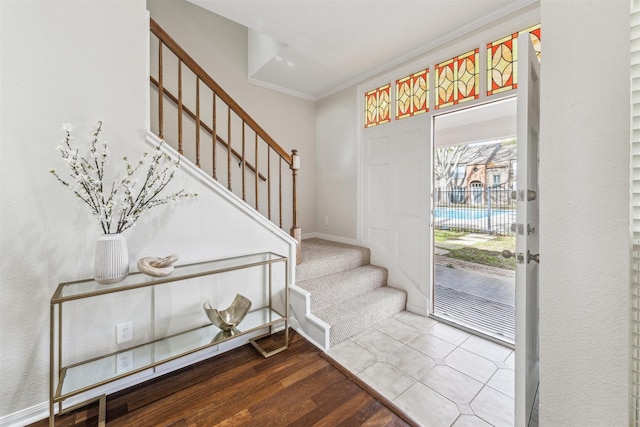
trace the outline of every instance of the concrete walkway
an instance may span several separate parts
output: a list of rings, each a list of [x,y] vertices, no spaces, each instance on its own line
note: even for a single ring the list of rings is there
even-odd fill
[[[436,256],[435,274],[436,284],[507,305],[515,306],[515,271],[484,266],[440,256]]]

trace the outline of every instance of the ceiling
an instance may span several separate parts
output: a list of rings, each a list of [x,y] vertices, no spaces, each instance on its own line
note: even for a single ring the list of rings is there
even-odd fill
[[[516,137],[517,109],[517,101],[516,97],[509,98],[473,107],[463,109],[435,116],[434,125],[434,143],[436,147],[496,141]]]
[[[188,0],[190,2],[247,27],[249,31],[249,78],[251,82],[315,101],[396,66],[416,56],[492,21],[531,4],[537,0],[276,0]]]

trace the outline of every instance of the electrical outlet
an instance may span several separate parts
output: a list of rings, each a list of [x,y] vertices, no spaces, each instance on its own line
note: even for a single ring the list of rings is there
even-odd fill
[[[330,217],[326,216],[324,218],[324,225],[327,226],[329,225],[329,218]]]
[[[116,354],[116,373],[123,373],[129,371],[133,368],[133,352],[131,350],[123,352]]]
[[[116,325],[116,344],[120,344],[126,342],[131,341],[133,337],[133,333],[132,322],[128,322],[122,323]]]

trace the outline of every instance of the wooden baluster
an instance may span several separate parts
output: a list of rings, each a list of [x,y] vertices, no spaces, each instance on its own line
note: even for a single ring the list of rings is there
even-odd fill
[[[293,214],[292,235],[299,232],[297,198],[297,171],[299,167],[299,157],[294,149],[291,156],[279,146],[232,98],[153,20],[150,21],[151,32],[158,37],[158,81],[151,77],[151,82],[158,87],[158,115],[159,137],[164,138],[164,97],[178,107],[178,152],[183,155],[184,134],[183,121],[185,115],[195,121],[196,135],[196,165],[201,168],[200,155],[200,142],[202,130],[212,135],[212,177],[218,180],[217,165],[217,145],[220,144],[227,149],[227,168],[228,190],[233,192],[232,183],[232,156],[240,161],[242,177],[242,198],[246,203],[246,169],[248,168],[254,173],[255,199],[255,209],[259,211],[259,178],[267,182],[267,213],[270,220],[274,219],[272,209],[273,198],[271,181],[271,151],[273,150],[279,158],[278,171],[278,189],[273,189],[278,192],[279,226],[283,229],[283,162],[292,168],[292,192]],[[178,61],[178,98],[164,87],[163,74],[163,51],[165,47],[175,54]],[[196,112],[191,111],[184,103],[183,94],[182,69],[183,65],[194,73],[196,80]],[[201,82],[212,90],[213,100],[211,129],[200,118],[200,86]],[[217,118],[217,102],[218,98],[227,105],[227,142],[218,135]],[[242,154],[235,151],[232,146],[232,111],[242,122]],[[255,133],[255,166],[246,160],[246,125]],[[267,178],[260,174],[258,168],[261,141],[267,146]]]
[[[300,167],[300,158],[297,153],[297,149],[293,149],[291,155],[291,165],[290,167],[292,171],[292,205],[293,225],[290,231],[290,235],[296,239],[298,243],[296,249],[296,264],[300,264],[302,262],[301,241],[301,229],[298,223],[298,214],[297,191],[297,172]]]
[[[200,133],[201,133],[200,129],[201,125],[200,114],[200,79],[196,77],[196,136],[195,134],[196,140],[196,166],[201,168],[200,157]]]
[[[182,62],[183,61],[179,60],[178,65],[178,152],[183,155],[183,102],[182,79]]]
[[[243,119],[242,126],[242,140],[241,163],[242,185],[242,200],[246,202],[246,190],[245,169],[246,164],[245,141],[245,129],[246,127]]]
[[[212,175],[213,179],[217,180],[216,157],[217,136],[216,117],[216,94],[217,93],[213,92],[213,96],[212,119],[212,155],[213,171]]]
[[[158,49],[159,49],[158,54],[158,112],[159,138],[164,140],[163,129],[163,72],[163,67],[162,48],[163,44],[161,40],[159,40]]]
[[[255,161],[254,159],[255,165],[254,181],[255,191],[255,210],[259,210],[259,190],[258,186],[259,182],[258,177],[259,164],[258,157],[259,153],[258,144],[258,135],[256,131],[255,136]]]
[[[268,145],[267,151],[268,149],[267,156],[267,165],[268,169],[267,178],[267,188],[268,208],[268,217],[270,221],[272,219],[271,212],[271,166],[270,155],[271,149]]]
[[[279,225],[281,229],[283,227],[282,200],[282,157],[280,157],[279,160]]]
[[[227,157],[228,179],[228,190],[232,192],[231,177],[231,149],[232,151],[231,142],[231,110],[228,104],[228,118],[227,123],[228,127],[227,138]]]

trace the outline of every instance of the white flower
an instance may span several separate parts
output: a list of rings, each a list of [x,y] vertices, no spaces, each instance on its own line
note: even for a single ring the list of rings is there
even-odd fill
[[[72,126],[66,122],[61,128],[68,134],[56,148],[67,163],[69,178],[63,180],[53,169],[49,170],[64,186],[68,188],[80,199],[88,205],[92,214],[97,217],[104,233],[119,233],[133,226],[142,213],[154,207],[182,197],[196,196],[181,190],[164,198],[159,198],[160,189],[165,187],[173,177],[172,169],[166,162],[172,162],[166,154],[152,156],[145,179],[132,178],[143,164],[149,153],[145,152],[139,162],[131,164],[126,156],[123,159],[125,170],[124,176],[111,183],[104,183],[105,169],[110,151],[105,140],[101,143],[102,147],[101,153],[97,156],[97,145],[103,122],[99,121],[97,129],[89,146],[88,155],[83,157],[81,153],[70,146]],[[133,193],[135,186],[141,187]],[[160,153],[160,146],[156,151]]]

